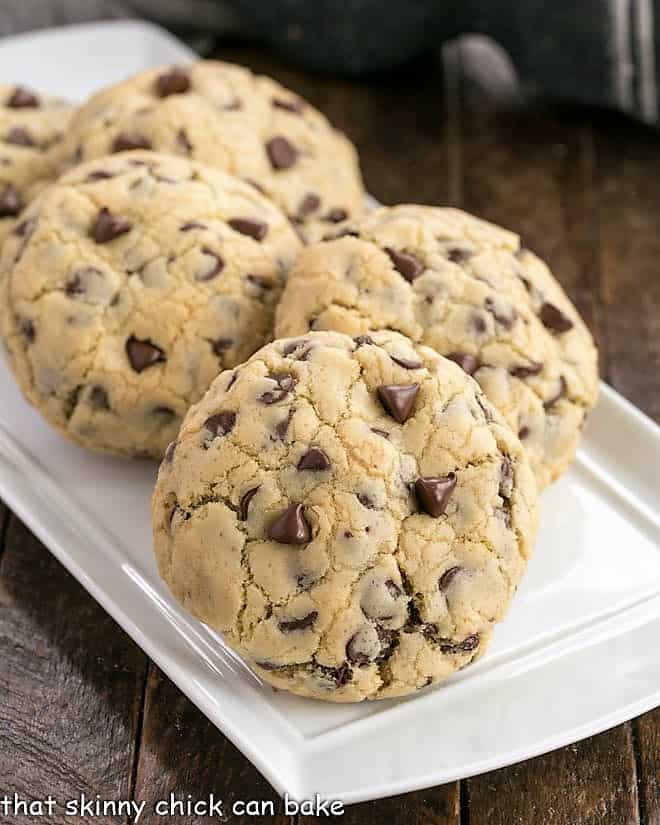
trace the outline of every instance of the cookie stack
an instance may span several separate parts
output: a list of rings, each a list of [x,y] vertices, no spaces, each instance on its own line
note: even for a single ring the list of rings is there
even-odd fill
[[[20,173],[5,163],[5,237],[0,262],[0,326],[12,369],[27,399],[65,436],[91,450],[162,460],[153,501],[155,551],[161,575],[180,604],[223,636],[267,683],[294,693],[335,702],[402,696],[445,679],[483,654],[525,571],[536,533],[537,491],[559,476],[573,459],[581,427],[597,396],[597,354],[590,334],[549,269],[511,233],[454,209],[406,205],[367,211],[355,149],[315,109],[279,84],[230,64],[203,62],[194,65],[149,71],[95,95],[72,116],[61,106],[56,127],[27,90],[5,90],[8,152],[31,153]]]

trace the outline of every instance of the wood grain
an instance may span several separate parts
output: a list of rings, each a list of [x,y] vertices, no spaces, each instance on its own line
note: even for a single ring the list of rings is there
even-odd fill
[[[11,517],[5,537],[5,550],[0,566],[0,781],[0,789],[36,799],[51,794],[62,803],[83,793],[114,799],[129,799],[136,735],[147,658],[113,621],[16,518]],[[48,821],[57,824],[72,821],[61,812]],[[36,820],[17,817],[11,823]]]
[[[637,769],[640,803],[640,818],[642,825],[660,825],[660,707],[640,717],[632,723],[637,761]]]

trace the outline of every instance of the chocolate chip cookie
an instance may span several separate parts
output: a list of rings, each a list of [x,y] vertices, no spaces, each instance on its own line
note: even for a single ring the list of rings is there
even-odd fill
[[[559,476],[573,458],[585,416],[598,397],[597,351],[587,327],[545,264],[521,244],[518,235],[454,209],[405,205],[379,209],[357,221],[350,221],[329,235],[329,240],[305,249],[291,275],[276,316],[276,334],[283,337],[314,330],[332,329],[355,335],[382,328],[395,329],[451,358],[478,381],[487,396],[519,436],[530,457],[540,488]]]
[[[355,338],[323,331],[269,343],[239,368],[221,373],[201,402],[191,409],[162,463],[153,502],[155,550],[161,574],[182,605],[225,637],[267,683],[298,694],[338,702],[399,696],[441,681],[483,654],[495,623],[501,620],[527,565],[536,526],[536,484],[522,445],[488,402],[476,382],[452,362],[392,331]]]
[[[330,125],[326,118],[305,101],[270,78],[255,75],[241,66],[207,60],[187,67],[167,67],[147,71],[93,96],[78,112],[59,156],[65,165],[129,149],[151,149],[208,163],[252,182],[273,198],[306,237],[320,236],[336,223],[363,210],[364,194],[355,150],[348,140]]]
[[[0,85],[0,244],[11,229],[22,209],[54,174],[51,151],[66,130],[72,111],[68,104],[60,100],[43,96],[20,86]]]
[[[82,445],[101,451],[161,457],[190,404],[199,399],[218,372],[241,362],[271,337],[274,308],[287,272],[302,243],[281,210],[251,186],[222,172],[186,160],[144,152],[131,152],[80,165],[42,193],[31,203],[4,244],[0,264],[0,324],[13,371],[26,397],[59,430]]]

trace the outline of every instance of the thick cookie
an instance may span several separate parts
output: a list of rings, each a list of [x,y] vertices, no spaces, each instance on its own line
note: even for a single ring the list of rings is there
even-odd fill
[[[65,165],[132,148],[143,148],[188,157],[251,180],[267,193],[300,228],[303,236],[322,236],[332,224],[364,210],[364,194],[355,149],[316,109],[268,77],[256,76],[241,66],[207,60],[187,67],[163,68],[147,71],[93,96],[78,112],[59,155]]]
[[[42,96],[22,87],[0,85],[0,244],[12,228],[19,213],[43,185],[53,177],[55,172],[50,150],[61,138],[67,126],[73,109],[63,101]]]
[[[403,695],[442,680],[483,654],[494,624],[502,618],[525,569],[536,525],[536,484],[520,442],[492,408],[477,385],[457,365],[393,332],[379,332],[354,340],[342,334],[325,332],[270,343],[238,369],[219,375],[201,402],[191,409],[160,470],[153,505],[155,549],[161,574],[178,600],[197,617],[220,632],[267,683],[299,694],[332,701],[355,701]]]
[[[291,274],[276,316],[276,336],[285,337],[313,330],[333,329],[354,335],[381,328],[395,329],[453,359],[478,381],[488,397],[519,436],[528,453],[541,488],[560,475],[573,458],[586,413],[596,402],[598,387],[597,353],[591,336],[578,313],[544,263],[520,245],[519,236],[454,209],[407,205],[380,209],[339,229],[340,239],[320,243],[304,251]]]
[[[34,200],[4,244],[0,266],[0,322],[13,371],[27,399],[57,428],[76,442],[95,450],[161,457],[190,404],[199,399],[219,370],[240,363],[271,337],[273,313],[287,271],[301,244],[287,219],[274,204],[248,184],[223,173],[186,160],[133,151],[77,167]]]

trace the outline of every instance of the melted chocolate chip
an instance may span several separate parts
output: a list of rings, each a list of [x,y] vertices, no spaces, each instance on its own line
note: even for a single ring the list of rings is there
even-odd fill
[[[275,374],[267,376],[272,380],[275,381],[277,386],[276,389],[270,390],[263,393],[256,399],[263,404],[270,405],[276,403],[284,399],[294,387],[295,383],[295,378],[290,374],[284,373],[282,374]]]
[[[356,345],[356,349],[362,346],[367,345],[374,345],[374,340],[368,335],[360,335],[353,339]]]
[[[94,385],[90,390],[88,398],[91,407],[96,410],[109,410],[110,408],[108,393],[102,386]]]
[[[152,343],[149,339],[143,340],[138,339],[131,335],[126,342],[125,348],[128,359],[131,366],[135,372],[140,373],[147,368],[166,360],[163,350],[159,347]]]
[[[447,250],[447,258],[452,262],[458,264],[462,263],[466,261],[470,258],[472,253],[468,250],[464,248],[458,247],[453,247]]]
[[[318,195],[314,193],[307,193],[300,203],[297,213],[297,217],[303,219],[318,210],[321,204],[321,201]]]
[[[544,409],[549,410],[553,406],[563,397],[566,395],[567,389],[567,383],[564,377],[560,376],[559,382],[559,386],[555,394],[544,402]]]
[[[111,241],[129,232],[132,227],[131,223],[120,217],[113,215],[107,207],[103,207],[99,212],[91,231],[91,235],[97,244],[103,244]]]
[[[103,169],[97,169],[89,173],[85,178],[85,182],[95,182],[101,180],[105,180],[113,178],[115,176],[110,172]]]
[[[274,430],[276,441],[284,441],[286,438],[288,430],[293,414],[293,410],[289,409],[285,417],[276,424]]]
[[[513,307],[509,307],[509,312],[504,312],[496,307],[495,301],[491,298],[487,298],[484,303],[485,309],[493,316],[497,323],[498,323],[506,329],[512,328],[517,318],[517,313]]]
[[[38,97],[29,90],[23,87],[17,86],[7,101],[6,106],[13,108],[37,108],[40,104]]]
[[[463,352],[453,352],[446,355],[446,357],[454,362],[459,366],[469,375],[473,375],[480,365],[478,360],[474,355]]]
[[[209,256],[212,260],[210,267],[205,271],[195,276],[195,280],[199,282],[206,282],[215,278],[222,270],[225,264],[223,259],[216,253],[208,247],[204,246],[201,251],[204,255]]]
[[[13,127],[8,133],[5,138],[5,142],[14,145],[26,147],[33,147],[36,145],[34,139],[28,130],[22,127]]]
[[[176,94],[182,94],[188,92],[191,87],[190,77],[187,71],[179,67],[173,67],[171,70],[158,76],[156,83],[156,92],[159,97],[165,97]]]
[[[410,359],[403,357],[397,357],[390,354],[390,357],[392,361],[403,368],[410,370],[420,369],[423,365],[421,361],[414,359]]]
[[[456,485],[456,475],[452,473],[444,477],[427,477],[417,479],[415,483],[415,490],[420,507],[429,515],[436,518],[444,514],[450,497]]]
[[[532,376],[536,376],[542,371],[544,366],[543,363],[537,362],[530,362],[529,364],[510,367],[508,372],[513,376],[522,379]]]
[[[540,320],[545,327],[555,333],[560,334],[566,332],[573,328],[573,323],[564,313],[551,303],[545,302],[541,307],[539,314]]]
[[[389,439],[389,433],[386,431],[380,429],[374,428],[370,428],[373,433],[378,435],[386,439]]]
[[[525,425],[520,428],[518,432],[518,438],[522,441],[526,439],[530,434],[531,431],[529,427]]]
[[[487,327],[486,321],[482,315],[478,313],[473,313],[471,318],[472,324],[476,332],[480,334],[484,333],[486,331]]]
[[[458,566],[453,566],[449,568],[440,576],[438,584],[440,590],[444,592],[448,589],[452,581],[461,568]]]
[[[140,135],[133,135],[122,133],[117,135],[113,142],[112,147],[112,152],[120,152],[141,149],[149,150],[153,147],[151,141],[145,137]]]
[[[279,543],[301,545],[307,544],[311,539],[311,528],[306,520],[303,505],[299,503],[292,503],[277,517],[271,525],[268,534],[270,538]]]
[[[445,654],[455,654],[465,652],[470,652],[474,650],[478,647],[480,639],[476,634],[469,636],[461,642],[455,643],[448,640],[441,643],[440,646],[440,651]]]
[[[391,579],[385,580],[385,585],[390,595],[393,599],[397,599],[403,595],[403,590]]]
[[[240,521],[245,521],[247,520],[250,504],[253,498],[259,490],[259,486],[257,486],[248,490],[241,498],[239,504],[238,513]]]
[[[175,418],[176,414],[174,410],[169,407],[160,405],[153,408],[152,413],[155,416],[168,422]]]
[[[295,354],[295,360],[303,361],[308,360],[311,351],[313,347],[311,343],[303,339],[290,341],[283,347],[282,352],[283,356],[287,357],[291,357]]]
[[[34,323],[29,319],[22,319],[19,323],[19,328],[21,333],[29,344],[34,342],[36,338],[36,331]]]
[[[18,224],[12,232],[17,236],[23,238],[27,242],[34,232],[37,225],[37,217],[32,217]]]
[[[311,447],[300,459],[297,465],[299,471],[307,470],[312,471],[323,471],[329,469],[331,465],[328,457],[324,451],[316,447]]]
[[[268,230],[268,225],[264,222],[259,220],[247,218],[235,218],[228,221],[229,226],[236,231],[244,235],[251,237],[257,241],[261,241],[266,237]]]
[[[324,215],[322,219],[324,222],[335,223],[340,223],[348,218],[348,214],[347,210],[340,208],[333,208]]]
[[[356,493],[356,497],[362,506],[368,509],[374,510],[378,509],[377,505],[369,495],[365,493]]]
[[[411,254],[388,247],[385,250],[389,256],[395,268],[407,281],[412,282],[424,271],[424,265],[420,260]]]
[[[0,218],[11,217],[18,215],[23,207],[23,202],[19,192],[15,186],[7,184],[0,195]]]
[[[296,163],[298,156],[298,151],[292,143],[284,137],[280,136],[276,136],[269,140],[266,145],[266,150],[271,166],[276,170],[281,170],[288,169]]]
[[[318,616],[318,611],[312,611],[302,618],[280,621],[278,626],[281,632],[285,633],[294,631],[303,630],[312,627]]]
[[[281,99],[283,98],[272,98],[271,102],[273,107],[287,111],[296,114],[301,114],[304,108],[304,102],[299,98]]]
[[[367,665],[372,659],[364,652],[360,650],[361,634],[358,632],[351,637],[348,642],[346,648],[346,653],[348,661],[352,664],[359,666]]]
[[[331,680],[336,688],[343,687],[351,681],[353,673],[351,668],[347,661],[340,666],[336,668],[334,668],[318,665],[316,667],[316,673],[321,677],[328,680]]]
[[[506,500],[510,499],[513,491],[514,476],[513,465],[510,458],[508,456],[504,456],[500,468],[500,480],[498,492],[501,497]]]
[[[204,429],[208,431],[214,438],[228,434],[234,428],[236,420],[236,413],[232,411],[222,411],[207,418],[204,424]]]
[[[261,289],[266,290],[271,290],[273,286],[272,282],[265,278],[261,276],[253,274],[246,275],[246,280],[250,283],[256,286]]]
[[[420,386],[417,382],[409,385],[382,385],[378,387],[377,392],[380,400],[383,406],[387,411],[398,423],[402,424],[410,417]]]

